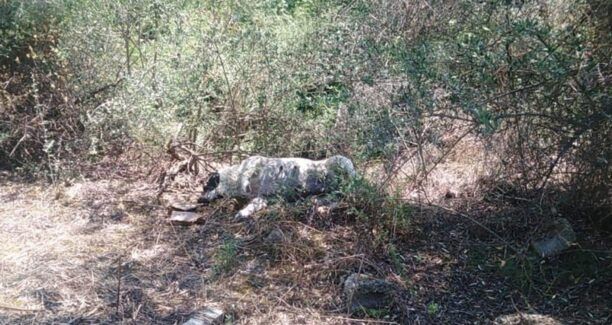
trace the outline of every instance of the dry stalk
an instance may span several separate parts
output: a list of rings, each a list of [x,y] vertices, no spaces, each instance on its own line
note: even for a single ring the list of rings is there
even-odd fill
[[[44,309],[31,309],[15,307],[3,305],[0,304],[0,309],[22,312],[35,312],[44,311]]]

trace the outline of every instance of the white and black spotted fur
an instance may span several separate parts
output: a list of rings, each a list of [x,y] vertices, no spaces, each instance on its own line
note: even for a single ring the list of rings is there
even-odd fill
[[[324,193],[332,190],[338,183],[340,177],[353,177],[357,174],[351,160],[343,156],[334,156],[327,159],[317,161],[301,158],[271,158],[259,156],[253,156],[244,160],[240,164],[221,169],[210,176],[203,188],[203,194],[199,201],[201,203],[207,203],[223,197],[248,199],[252,202],[239,212],[240,216],[244,217],[264,208],[266,204],[266,198],[274,196],[280,196],[288,198]]]

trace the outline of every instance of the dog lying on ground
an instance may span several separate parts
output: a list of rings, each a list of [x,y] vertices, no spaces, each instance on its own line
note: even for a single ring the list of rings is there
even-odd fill
[[[344,156],[334,156],[327,159],[317,161],[301,158],[270,158],[259,156],[253,156],[243,160],[240,164],[224,168],[210,175],[203,189],[203,194],[197,202],[206,204],[221,198],[236,198],[247,199],[251,202],[237,213],[236,218],[244,218],[267,207],[267,198],[277,196],[287,199],[294,199],[300,197],[328,192],[337,188],[340,180],[345,177],[355,177],[356,173],[352,161]]]

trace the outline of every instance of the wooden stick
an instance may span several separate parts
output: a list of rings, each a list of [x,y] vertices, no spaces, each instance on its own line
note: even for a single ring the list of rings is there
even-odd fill
[[[399,324],[399,323],[392,321],[371,320],[365,319],[358,319],[345,317],[333,316],[325,316],[323,317],[348,321],[357,322],[367,323],[384,324]]]
[[[16,307],[13,307],[0,304],[0,309],[10,310],[14,311],[25,312],[33,312],[44,311],[44,309],[28,309]]]
[[[119,309],[121,298],[121,288],[122,268],[122,261],[120,257],[118,260],[118,265],[117,274],[118,278],[117,289],[116,310],[116,314],[119,315]]]

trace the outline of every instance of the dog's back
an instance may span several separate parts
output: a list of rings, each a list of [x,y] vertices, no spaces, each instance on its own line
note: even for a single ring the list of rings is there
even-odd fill
[[[317,161],[301,158],[271,158],[260,156],[253,156],[246,159],[239,165],[232,166],[220,171],[220,194],[224,196],[249,198],[279,195],[284,196],[300,194],[305,195],[322,193],[328,190],[334,179],[345,174],[351,177],[355,176],[355,170],[351,160],[343,156],[334,156],[327,159]]]

